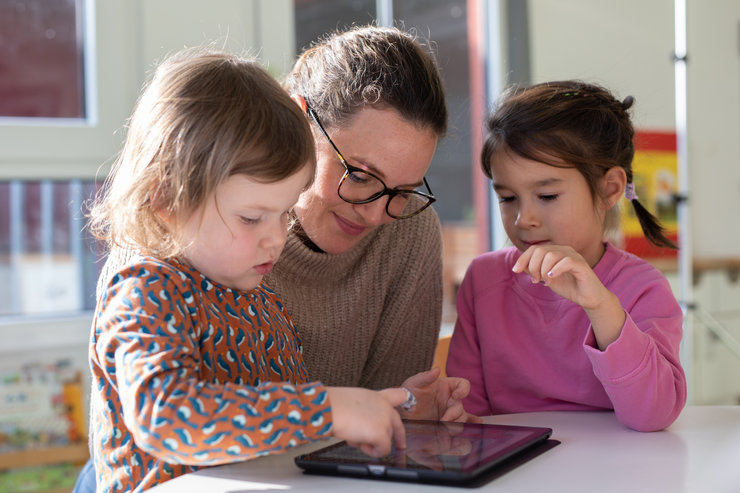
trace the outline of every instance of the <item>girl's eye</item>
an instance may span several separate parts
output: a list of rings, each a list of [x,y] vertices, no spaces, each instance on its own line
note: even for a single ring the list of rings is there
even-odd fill
[[[514,196],[499,196],[499,203],[504,203],[511,202],[516,199],[515,198]]]
[[[540,199],[544,201],[553,201],[557,199],[558,198],[558,194],[548,194],[544,195],[540,195]]]
[[[260,218],[252,218],[241,216],[239,218],[242,223],[249,225],[255,225],[259,223],[260,222]]]

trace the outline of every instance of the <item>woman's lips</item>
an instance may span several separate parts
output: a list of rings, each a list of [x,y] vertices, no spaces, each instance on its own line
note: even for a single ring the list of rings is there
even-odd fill
[[[274,264],[274,262],[270,261],[256,266],[255,265],[254,269],[259,275],[263,275],[263,276],[268,274],[272,271]]]
[[[366,228],[346,220],[334,213],[334,217],[340,229],[345,233],[352,236],[357,236],[363,233]]]

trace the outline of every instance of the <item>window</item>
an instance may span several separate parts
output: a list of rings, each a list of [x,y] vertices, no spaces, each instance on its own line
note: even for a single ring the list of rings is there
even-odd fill
[[[0,0],[0,101],[0,117],[85,118],[85,100],[83,51],[82,0]]]
[[[345,0],[295,0],[296,52],[300,53],[322,34],[339,29],[343,29],[353,24],[366,24],[375,20],[376,0],[358,0],[349,2]]]
[[[0,316],[74,312],[93,310],[95,302],[94,295],[101,252],[99,246],[85,233],[81,205],[96,192],[98,185],[95,181],[27,181],[14,180],[0,182]]]
[[[87,132],[96,127],[89,122],[90,114],[87,102],[90,90],[86,83],[85,19],[92,13],[90,2],[83,0],[0,0],[0,123],[3,127],[2,177],[0,181],[0,318],[45,314],[73,314],[94,309],[94,289],[97,276],[98,248],[84,233],[83,202],[92,197],[98,185],[94,179],[34,180],[30,165],[44,166],[44,175],[64,176],[57,169],[68,168],[64,153],[70,152],[76,162],[82,161],[78,148],[94,148],[86,137],[71,138],[70,130]],[[56,139],[47,139],[48,131],[58,132]]]

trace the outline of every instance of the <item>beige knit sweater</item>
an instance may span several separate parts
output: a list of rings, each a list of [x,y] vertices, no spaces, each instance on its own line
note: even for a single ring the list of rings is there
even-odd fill
[[[400,385],[407,377],[431,367],[441,322],[442,296],[442,244],[440,223],[436,212],[430,207],[417,216],[380,226],[350,251],[336,255],[313,251],[294,233],[289,234],[285,248],[273,271],[265,280],[278,294],[292,316],[303,345],[303,353],[310,377],[331,386],[359,386],[376,389]]]
[[[407,377],[430,368],[441,324],[442,296],[442,244],[440,223],[436,212],[430,207],[419,215],[379,227],[348,252],[336,255],[317,252],[308,247],[293,231],[289,234],[285,248],[273,272],[264,279],[278,294],[293,318],[302,342],[304,358],[312,381],[319,380],[329,386],[358,386],[377,389],[400,385]],[[108,257],[98,281],[98,292],[105,288],[108,279],[126,263],[133,254],[131,250],[115,249]]]

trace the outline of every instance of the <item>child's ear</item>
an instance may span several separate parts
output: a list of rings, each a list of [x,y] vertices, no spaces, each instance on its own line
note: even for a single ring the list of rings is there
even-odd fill
[[[603,190],[603,195],[608,209],[610,209],[616,205],[621,197],[623,196],[627,180],[625,171],[622,167],[614,166],[606,172],[602,182]]]
[[[162,196],[163,192],[161,184],[151,187],[149,195],[150,206],[159,219],[166,224],[171,225],[174,219],[174,216],[170,210],[162,204]]]

